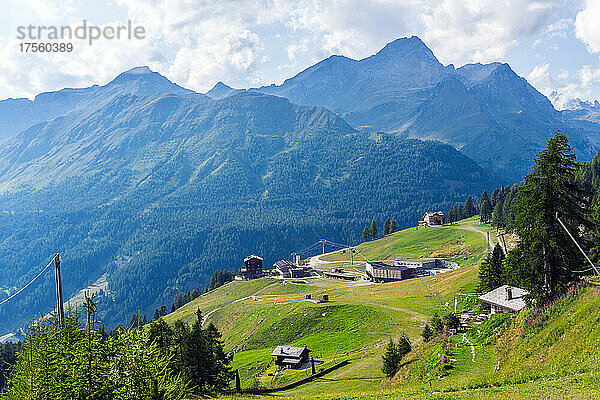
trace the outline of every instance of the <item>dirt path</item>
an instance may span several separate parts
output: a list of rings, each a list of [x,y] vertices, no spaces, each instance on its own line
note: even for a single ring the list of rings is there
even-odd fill
[[[495,245],[493,242],[491,233],[488,238],[488,233],[489,231],[485,228],[479,228],[478,226],[468,224],[470,225],[456,225],[455,227],[462,230],[465,230],[479,233],[486,241],[488,241],[489,248],[492,249]]]

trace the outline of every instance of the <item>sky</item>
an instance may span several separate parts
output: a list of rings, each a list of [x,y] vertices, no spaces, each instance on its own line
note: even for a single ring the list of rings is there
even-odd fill
[[[558,109],[568,106],[571,99],[594,100],[600,98],[600,0],[468,0],[206,0],[0,0],[0,99],[20,97],[32,98],[40,92],[107,83],[120,73],[135,66],[146,65],[182,86],[203,93],[220,80],[237,89],[279,83],[334,53],[358,59],[374,54],[387,43],[400,37],[417,35],[427,44],[442,63],[458,66],[473,62],[508,62],[514,70],[550,99]],[[83,21],[104,30],[130,24],[144,28],[144,38],[99,39],[94,41],[76,39],[64,41],[74,44],[72,52],[21,52],[21,44],[28,42],[57,42],[43,31],[43,38],[19,38],[18,27],[79,27]]]

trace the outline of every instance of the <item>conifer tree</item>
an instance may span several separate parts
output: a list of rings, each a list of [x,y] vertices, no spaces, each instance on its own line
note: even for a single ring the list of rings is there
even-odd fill
[[[377,225],[374,219],[373,218],[370,228],[370,234],[371,240],[377,239],[378,237],[378,230]]]
[[[480,216],[480,220],[482,223],[486,223],[490,221],[491,219],[492,212],[493,210],[491,205],[491,201],[486,190],[485,192],[485,189],[481,196],[480,201],[480,213],[479,211]]]
[[[524,183],[519,189],[518,200],[516,204],[516,217],[513,226],[514,233],[519,237],[519,244],[507,255],[507,262],[514,281],[520,286],[530,291],[533,297],[538,299],[553,298],[560,294],[575,276],[574,271],[580,269],[584,262],[583,258],[576,247],[562,228],[556,218],[557,213],[570,231],[576,233],[581,227],[590,226],[585,214],[588,207],[588,195],[574,179],[578,165],[566,135],[558,131],[547,142],[546,148],[539,153],[534,160],[534,171],[525,177]]]
[[[477,214],[477,210],[474,204],[471,195],[470,197],[469,195],[465,201],[464,210],[464,216],[465,218],[469,218]]]
[[[389,234],[390,232],[390,224],[391,222],[389,218],[387,218],[384,223],[383,228],[383,235],[385,236]]]
[[[362,241],[365,242],[369,241],[370,239],[370,231],[368,227],[366,225],[362,233]]]
[[[410,344],[406,338],[403,337],[399,339],[397,346],[397,351],[399,358],[399,363],[403,357],[411,351],[411,347]]]
[[[390,224],[389,233],[393,233],[397,231],[397,225],[395,219],[396,218],[392,218],[390,222]]]
[[[496,188],[492,193],[491,197],[490,198],[492,210],[493,210],[496,205],[496,203],[500,194],[501,188]]]
[[[499,196],[498,195],[496,202],[493,212],[492,217],[492,226],[495,226],[496,228],[500,228],[504,227],[503,208],[503,199]]]
[[[485,293],[501,286],[506,283],[506,278],[504,272],[503,264],[505,256],[500,244],[496,244],[491,254],[481,263],[479,274],[480,281],[479,286],[479,290],[481,293]]]
[[[424,342],[428,342],[434,337],[434,333],[432,329],[429,324],[430,323],[426,323],[426,324],[422,331],[421,335],[424,341]]]
[[[431,322],[431,326],[434,331],[434,332],[438,333],[442,332],[443,328],[443,325],[441,319],[437,313],[432,317]]]
[[[399,358],[398,350],[395,344],[392,339],[390,339],[386,348],[384,355],[382,356],[383,360],[382,371],[387,377],[393,376],[397,371],[399,364]]]

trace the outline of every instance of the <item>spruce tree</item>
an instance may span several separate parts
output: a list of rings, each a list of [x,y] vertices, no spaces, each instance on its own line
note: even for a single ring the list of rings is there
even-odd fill
[[[477,214],[477,210],[474,204],[471,196],[468,196],[466,200],[465,201],[464,212],[464,216],[465,218],[469,218]]]
[[[403,357],[411,351],[411,347],[409,342],[408,341],[408,340],[403,337],[399,339],[397,346],[397,351],[399,359],[398,362],[400,362]]]
[[[442,332],[443,328],[443,325],[441,319],[437,313],[435,313],[431,320],[431,326],[434,331],[434,332],[438,333]]]
[[[479,274],[480,281],[479,286],[479,292],[484,293],[490,291],[499,287],[506,283],[506,279],[503,266],[505,255],[500,245],[496,244],[492,252],[481,264]]]
[[[384,223],[383,228],[383,235],[385,236],[389,234],[390,232],[390,224],[391,222],[389,218],[387,218]]]
[[[490,198],[492,210],[496,205],[497,201],[500,194],[501,188],[496,188],[493,192]]]
[[[491,215],[493,210],[491,205],[491,201],[486,190],[485,192],[485,189],[481,196],[480,201],[480,220],[482,223],[486,223],[490,221],[491,219]]]
[[[492,216],[492,226],[494,226],[497,228],[503,228],[504,226],[503,209],[503,204],[502,197],[498,196],[495,207],[494,208]]]
[[[392,233],[396,232],[397,228],[397,224],[396,223],[395,218],[392,218],[390,222],[390,233]]]
[[[574,271],[580,269],[585,262],[576,247],[560,225],[556,218],[556,213],[575,236],[582,226],[590,226],[586,216],[588,201],[587,194],[575,180],[575,176],[578,165],[566,135],[558,131],[548,140],[546,148],[539,153],[534,160],[534,171],[526,176],[519,192],[513,229],[519,239],[517,247],[508,254],[507,261],[513,279],[522,287],[530,291],[534,298],[553,298],[560,294],[575,277]]]
[[[452,205],[445,217],[446,223],[450,224],[456,221],[456,214],[457,212],[456,205]]]
[[[465,212],[464,208],[462,203],[458,203],[456,211],[456,217],[455,222],[463,219],[467,218]]]
[[[377,225],[374,219],[373,218],[370,228],[370,236],[372,240],[377,239],[378,237],[378,230]]]
[[[397,371],[399,364],[399,358],[398,350],[392,339],[390,339],[386,348],[384,355],[382,356],[383,360],[382,371],[387,377],[393,376]]]
[[[435,335],[432,329],[428,323],[427,323],[423,329],[421,335],[424,341],[425,342],[429,342],[434,336]]]
[[[365,242],[369,241],[370,239],[370,231],[368,227],[366,225],[362,233],[362,241]]]

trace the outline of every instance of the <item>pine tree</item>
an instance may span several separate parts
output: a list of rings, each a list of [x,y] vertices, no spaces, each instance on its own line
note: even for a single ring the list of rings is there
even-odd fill
[[[411,347],[410,344],[406,338],[403,337],[399,339],[397,346],[397,351],[399,358],[398,362],[400,362],[403,357],[411,351]]]
[[[456,214],[457,210],[456,209],[456,205],[453,205],[448,212],[445,217],[445,222],[448,224],[450,224],[456,221]]]
[[[492,208],[491,201],[486,190],[485,192],[485,189],[481,196],[480,201],[480,220],[482,223],[486,223],[490,221],[493,209]]]
[[[382,357],[383,360],[382,371],[387,377],[391,377],[396,373],[399,365],[399,358],[398,350],[392,339],[390,339],[387,346],[384,354]]]
[[[503,265],[505,256],[500,244],[496,244],[491,254],[481,263],[479,274],[480,281],[479,286],[479,291],[483,293],[490,291],[499,287],[506,283],[506,278]]]
[[[558,131],[548,140],[546,148],[539,153],[534,160],[534,171],[524,178],[524,183],[519,189],[518,200],[515,206],[517,214],[512,228],[519,238],[518,246],[508,254],[506,261],[513,279],[520,286],[530,291],[533,297],[538,299],[553,298],[560,294],[571,280],[576,276],[572,271],[580,269],[585,262],[578,250],[559,224],[556,218],[557,213],[570,231],[576,233],[583,226],[590,226],[586,216],[588,205],[587,194],[575,180],[575,176],[578,165],[566,135]]]
[[[387,218],[384,223],[383,228],[383,235],[385,236],[389,234],[390,232],[390,224],[391,222],[389,218]]]
[[[458,203],[456,211],[456,217],[455,222],[463,219],[467,218],[465,212],[464,208],[462,203]]]
[[[493,210],[496,205],[498,198],[500,194],[501,188],[496,188],[493,192],[490,198],[492,210]]]
[[[377,239],[378,237],[378,230],[377,225],[374,219],[373,218],[370,228],[370,234],[371,240]]]
[[[369,241],[370,239],[370,231],[368,227],[366,225],[362,233],[362,241],[365,242]]]
[[[499,195],[498,197],[493,211],[492,218],[492,226],[499,228],[505,227],[504,223],[503,212],[503,200]]]
[[[464,214],[465,218],[469,218],[477,214],[477,210],[474,204],[471,196],[468,196],[466,200],[465,199]]]
[[[389,229],[390,233],[393,233],[397,231],[397,225],[395,219],[396,218],[392,218],[390,223],[390,227]]]
[[[424,341],[424,342],[428,342],[434,337],[434,333],[432,329],[428,323],[427,323],[423,329],[421,335]]]
[[[197,288],[196,288],[191,292],[191,296],[192,300],[198,298],[200,295],[201,294],[199,289]]]

